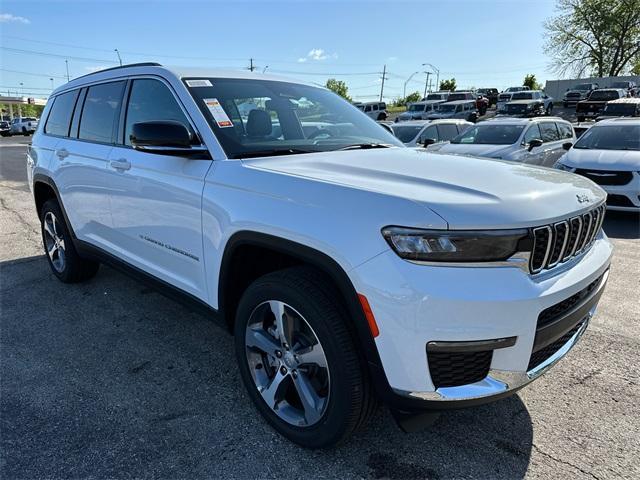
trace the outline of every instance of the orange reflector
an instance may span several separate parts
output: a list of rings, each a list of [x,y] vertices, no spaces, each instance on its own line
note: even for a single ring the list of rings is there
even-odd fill
[[[379,329],[376,323],[375,318],[372,311],[368,301],[366,297],[361,294],[357,294],[370,329],[371,333],[374,338],[379,335]]]

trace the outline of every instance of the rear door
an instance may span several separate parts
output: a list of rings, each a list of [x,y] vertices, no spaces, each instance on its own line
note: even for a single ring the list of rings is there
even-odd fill
[[[112,224],[109,208],[109,180],[107,169],[107,163],[114,144],[124,89],[126,81],[114,81],[94,85],[82,89],[77,100],[69,135],[57,144],[53,162],[57,162],[54,179],[59,191],[68,216],[78,237],[103,249],[109,249]]]
[[[191,131],[195,139],[199,138],[193,125],[169,84],[157,77],[133,78],[128,87],[126,107],[123,113],[118,143],[110,153],[108,169],[111,187],[111,213],[113,220],[113,247],[119,257],[131,264],[203,300],[207,300],[202,248],[202,195],[206,173],[212,164],[212,160],[204,160],[140,151],[133,148],[129,140],[133,124],[152,121],[169,121],[180,122]]]

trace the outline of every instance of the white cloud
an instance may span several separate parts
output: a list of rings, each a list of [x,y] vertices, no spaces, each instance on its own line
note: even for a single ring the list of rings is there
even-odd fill
[[[13,15],[8,13],[0,13],[0,23],[6,23],[13,22],[25,24],[31,24],[30,20],[24,17],[18,16]]]
[[[305,57],[301,57],[296,60],[300,63],[304,63],[309,60],[314,61],[320,61],[332,58],[334,59],[339,57],[336,53],[330,54],[323,49],[319,48],[311,49]]]

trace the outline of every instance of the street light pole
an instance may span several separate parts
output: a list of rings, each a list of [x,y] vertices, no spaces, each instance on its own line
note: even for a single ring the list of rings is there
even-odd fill
[[[51,88],[53,92],[54,89],[54,79],[52,78],[50,78],[51,84]]]
[[[68,61],[69,60],[65,59],[66,71],[67,82],[71,81],[70,80],[69,70]]]
[[[439,84],[440,86],[439,79],[440,70],[433,65],[429,63],[423,63],[422,66],[427,66],[431,68],[436,74],[436,85],[439,91]]]
[[[421,72],[417,71],[415,72],[413,72],[404,83],[403,92],[403,98],[406,98],[406,89],[408,82],[417,74]]]
[[[122,67],[122,60],[118,49],[116,48],[113,50],[116,52],[118,59],[120,67],[121,65]]]

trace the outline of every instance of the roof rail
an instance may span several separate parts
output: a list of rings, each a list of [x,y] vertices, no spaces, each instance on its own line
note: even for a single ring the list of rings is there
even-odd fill
[[[124,68],[134,67],[157,66],[163,66],[159,63],[155,62],[139,62],[141,63],[136,63],[121,65],[100,70],[83,75],[79,77],[74,78],[73,80],[77,80],[83,78],[100,73],[111,71]]]

